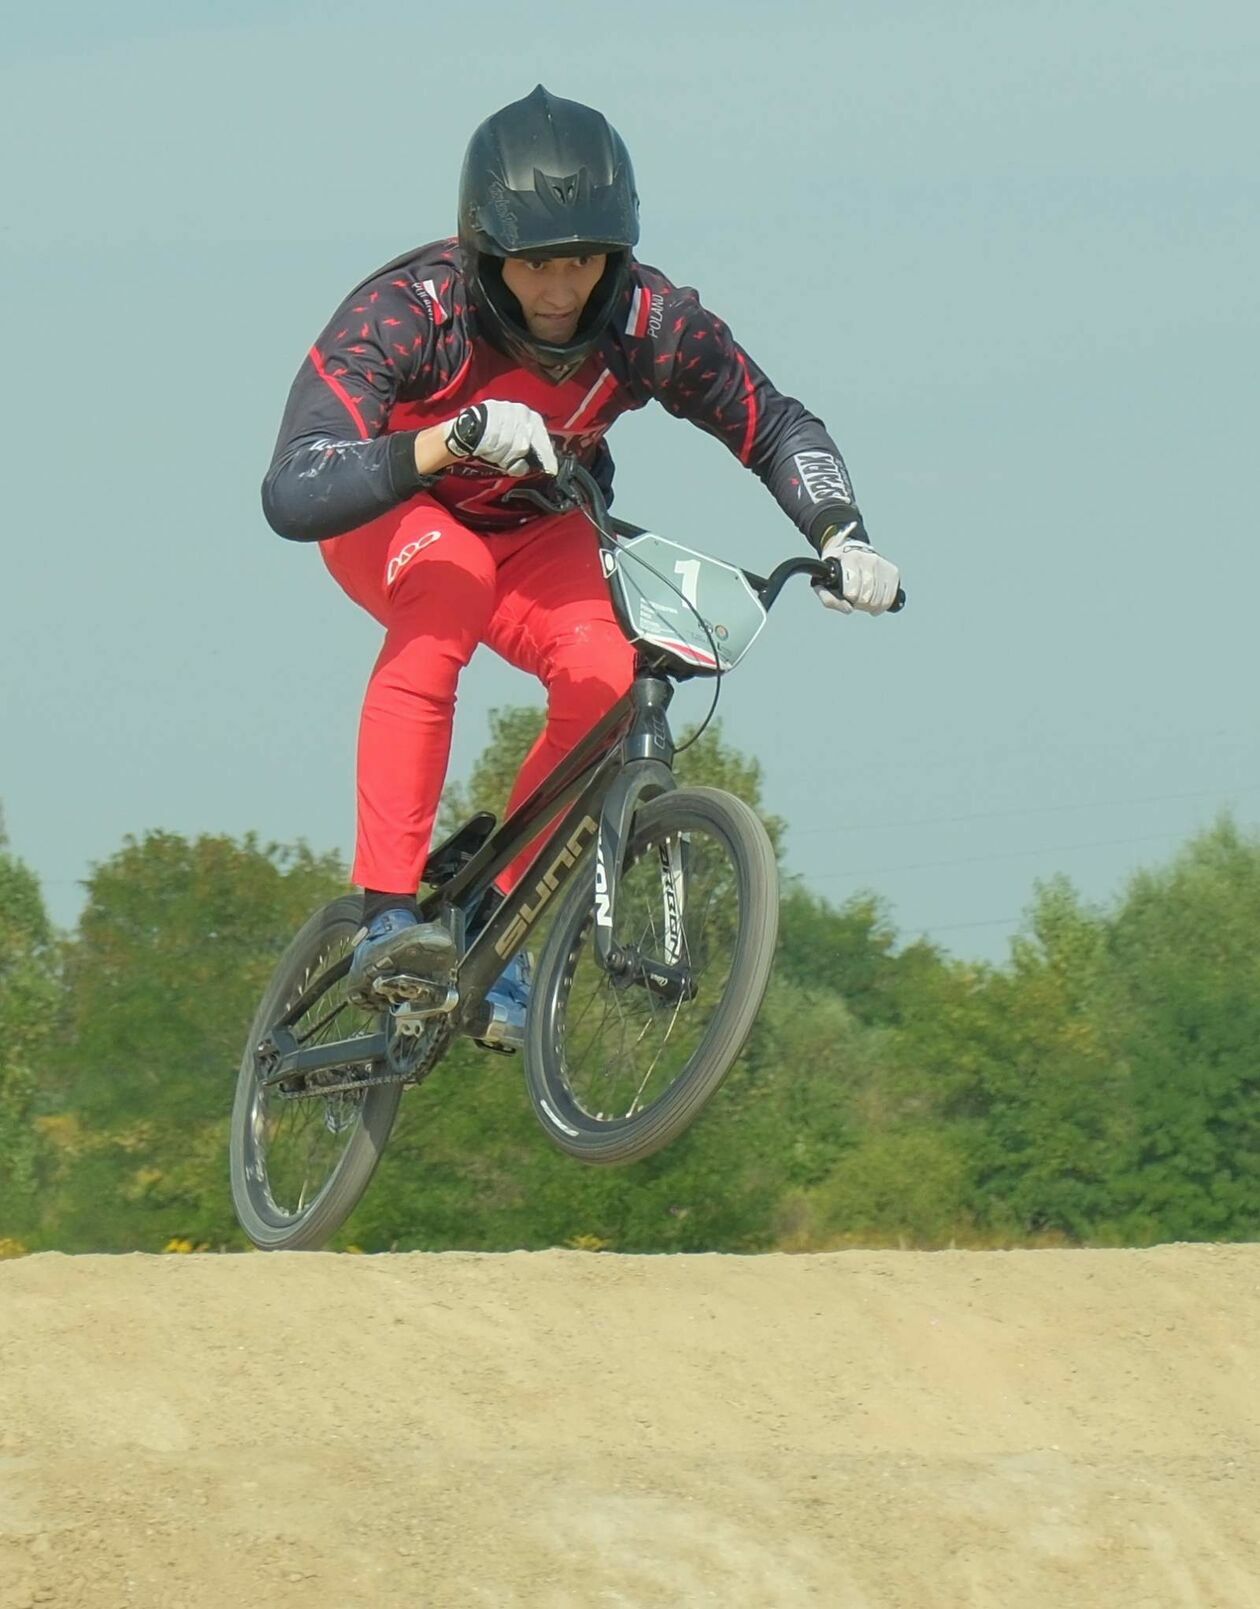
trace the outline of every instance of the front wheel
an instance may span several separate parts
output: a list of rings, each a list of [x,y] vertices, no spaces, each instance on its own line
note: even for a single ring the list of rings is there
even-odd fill
[[[693,1122],[737,1058],[754,1024],[771,974],[778,925],[778,880],[775,853],[761,822],[749,805],[717,789],[693,788],[666,793],[642,807],[635,816],[616,896],[614,942],[623,965],[607,972],[597,960],[593,938],[596,908],[594,863],[571,879],[539,963],[528,1020],[525,1071],[529,1094],[543,1129],[560,1148],[587,1163],[625,1163],[648,1157],[675,1138]]]

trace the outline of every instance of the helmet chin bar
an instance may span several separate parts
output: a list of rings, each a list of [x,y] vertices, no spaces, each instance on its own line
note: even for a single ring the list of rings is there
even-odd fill
[[[539,368],[555,383],[560,384],[577,370],[593,350],[609,320],[628,276],[630,253],[624,249],[606,252],[608,261],[581,314],[573,340],[559,345],[535,338],[528,329],[520,303],[501,277],[503,258],[482,252],[477,276],[490,317],[485,321],[490,327],[485,331],[492,341],[517,359]]]

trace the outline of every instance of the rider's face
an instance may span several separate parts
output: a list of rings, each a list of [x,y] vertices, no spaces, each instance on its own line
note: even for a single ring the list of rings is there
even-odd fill
[[[536,339],[562,345],[573,339],[582,310],[604,271],[607,256],[600,255],[546,258],[510,257],[503,262],[503,281],[519,302],[530,334]]]

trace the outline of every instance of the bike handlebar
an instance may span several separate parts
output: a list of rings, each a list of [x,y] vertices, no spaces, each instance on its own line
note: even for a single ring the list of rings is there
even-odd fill
[[[809,574],[813,581],[839,597],[843,597],[843,582],[842,569],[838,558],[820,559],[800,557],[786,560],[777,565],[767,579],[745,570],[743,574],[758,594],[764,608],[769,609],[788,579],[797,574]],[[905,606],[906,599],[905,590],[899,587],[895,599],[886,612],[897,613]]]
[[[553,500],[535,487],[522,487],[507,493],[503,500],[529,502],[545,511],[558,514],[582,507],[604,538],[611,542],[619,535],[641,535],[643,529],[611,517],[603,494],[590,472],[571,454],[558,454],[558,468],[553,480],[558,496]],[[838,559],[798,557],[785,560],[774,568],[768,578],[746,570],[741,570],[767,612],[789,579],[796,574],[808,574],[812,581],[843,598],[842,570]],[[906,605],[905,589],[899,588],[895,600],[887,612],[896,614]]]

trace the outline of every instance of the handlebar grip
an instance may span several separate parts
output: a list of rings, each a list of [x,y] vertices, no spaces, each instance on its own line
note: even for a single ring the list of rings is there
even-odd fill
[[[843,573],[839,559],[833,556],[823,561],[827,573],[813,585],[823,587],[843,598]],[[890,614],[900,612],[906,605],[906,595],[904,589],[899,587],[894,601],[886,612]]]

